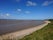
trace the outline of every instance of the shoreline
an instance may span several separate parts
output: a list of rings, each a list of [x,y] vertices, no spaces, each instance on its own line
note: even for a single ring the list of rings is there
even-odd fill
[[[8,21],[10,20],[6,21],[4,20],[0,22],[0,36],[6,34],[14,32],[18,31],[17,32],[24,29],[32,28],[45,23],[44,20],[25,20],[21,21],[17,20],[18,22],[15,21],[11,22],[10,21],[12,20]],[[4,22],[3,23],[3,21],[4,21]],[[6,22],[6,23],[5,24],[5,22]]]
[[[5,35],[0,36],[0,40],[8,38],[11,39],[16,38],[20,39],[21,38],[34,32],[35,31],[36,31],[42,28],[47,25],[49,25],[47,24],[51,22],[49,21],[45,21],[45,23],[32,28],[25,29],[17,32],[13,32]]]

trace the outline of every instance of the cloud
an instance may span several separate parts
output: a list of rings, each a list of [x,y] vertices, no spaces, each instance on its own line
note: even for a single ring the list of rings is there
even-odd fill
[[[0,16],[0,18],[6,18],[10,17],[10,14],[8,13],[5,14],[1,13]]]
[[[0,19],[4,18],[4,16],[1,12],[0,15]]]
[[[41,5],[44,6],[48,6],[48,1],[46,1]]]
[[[50,1],[49,4],[53,4],[53,1]]]
[[[36,6],[37,4],[36,3],[31,1],[27,1],[26,6]]]
[[[16,2],[20,2],[20,0],[16,0]]]
[[[3,15],[1,12],[0,14],[1,18]]]
[[[41,5],[43,6],[47,6],[53,3],[53,1],[46,1]]]
[[[23,11],[21,9],[17,9],[18,13],[19,12]]]
[[[29,11],[25,11],[25,13],[30,14],[28,13],[32,13]]]
[[[3,14],[1,12],[0,17],[7,17],[11,15],[9,13]]]
[[[8,13],[6,13],[5,16],[10,16],[10,14]]]

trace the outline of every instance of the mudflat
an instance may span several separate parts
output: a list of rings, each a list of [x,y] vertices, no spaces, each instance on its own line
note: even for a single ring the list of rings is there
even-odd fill
[[[38,26],[39,25],[44,23],[44,20],[12,20],[0,19],[0,35],[3,35],[4,34],[13,32],[25,29]]]

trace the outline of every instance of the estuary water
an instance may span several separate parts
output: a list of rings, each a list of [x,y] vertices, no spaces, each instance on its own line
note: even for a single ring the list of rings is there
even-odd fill
[[[35,27],[44,23],[44,21],[42,20],[0,20],[0,35],[8,33],[17,31],[29,28]]]

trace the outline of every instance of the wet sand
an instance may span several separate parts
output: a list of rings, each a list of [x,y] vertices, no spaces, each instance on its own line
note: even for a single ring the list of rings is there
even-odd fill
[[[1,40],[4,39],[8,38],[9,39],[17,38],[17,40],[27,35],[31,34],[31,33],[40,29],[46,26],[47,25],[49,25],[47,24],[51,22],[49,21],[45,21],[45,23],[32,28],[25,29],[20,31],[13,32],[5,35],[0,36],[0,38]]]
[[[13,32],[22,30],[30,28],[35,27],[41,24],[44,24],[44,21],[42,20],[0,20],[0,35],[1,35]]]

